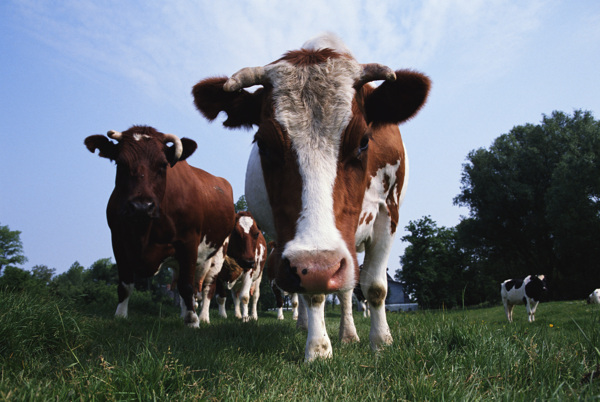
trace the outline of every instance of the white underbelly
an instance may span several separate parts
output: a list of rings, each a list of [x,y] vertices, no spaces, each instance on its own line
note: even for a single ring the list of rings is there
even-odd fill
[[[271,238],[276,239],[277,237],[274,225],[273,216],[266,188],[264,181],[261,163],[257,145],[253,144],[246,170],[245,191],[245,195],[248,209],[252,214],[260,229],[266,232]]]

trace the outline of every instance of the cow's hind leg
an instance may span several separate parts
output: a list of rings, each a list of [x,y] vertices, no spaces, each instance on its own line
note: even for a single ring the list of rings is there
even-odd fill
[[[353,318],[352,305],[352,289],[347,291],[339,292],[338,297],[340,301],[341,311],[341,316],[339,332],[339,337],[342,343],[346,343],[359,342],[360,340],[357,334]]]

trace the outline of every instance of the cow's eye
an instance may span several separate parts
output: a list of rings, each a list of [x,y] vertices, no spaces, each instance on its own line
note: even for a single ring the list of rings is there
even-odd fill
[[[356,157],[361,157],[363,153],[367,151],[368,150],[369,142],[369,136],[367,135],[365,135],[362,137],[356,152]]]
[[[257,139],[256,143],[259,149],[260,156],[262,161],[277,166],[283,165],[283,159],[281,153],[275,149],[265,141],[261,139]]]
[[[257,232],[253,234],[253,238],[256,239],[259,237],[259,232]]]

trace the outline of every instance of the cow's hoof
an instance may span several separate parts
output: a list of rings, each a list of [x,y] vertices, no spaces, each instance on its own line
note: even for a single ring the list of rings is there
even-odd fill
[[[355,333],[353,334],[348,334],[340,335],[340,341],[343,343],[348,344],[361,342],[359,336]]]
[[[314,343],[308,344],[305,353],[305,362],[309,363],[317,359],[327,359],[332,358],[332,351],[330,343],[328,339],[326,342]]]
[[[378,351],[393,343],[393,339],[390,333],[388,332],[386,333],[376,333],[370,335],[370,346],[373,351]]]
[[[184,320],[185,323],[188,327],[193,328],[199,328],[199,319],[195,312],[189,312],[185,315]]]

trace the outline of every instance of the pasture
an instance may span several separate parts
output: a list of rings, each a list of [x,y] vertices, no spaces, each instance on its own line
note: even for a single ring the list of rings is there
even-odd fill
[[[368,347],[368,320],[354,313],[361,343],[343,346],[337,339],[339,311],[327,306],[327,328],[333,344],[334,359],[307,364],[303,362],[305,333],[296,330],[293,320],[277,321],[274,313],[261,313],[258,322],[244,324],[233,318],[222,319],[211,309],[211,325],[201,324],[200,329],[188,329],[171,306],[141,313],[132,306],[130,319],[115,319],[104,313],[83,313],[56,299],[23,293],[0,292],[0,401],[35,400],[301,400],[511,400],[596,399],[600,394],[600,379],[596,375],[600,361],[600,311],[598,305],[588,305],[581,301],[540,303],[534,324],[527,323],[524,305],[515,308],[513,325],[508,323],[500,306],[473,310],[425,311],[414,313],[387,313],[395,344],[381,353],[373,354]]]

